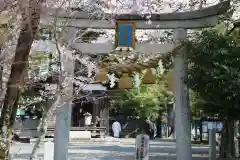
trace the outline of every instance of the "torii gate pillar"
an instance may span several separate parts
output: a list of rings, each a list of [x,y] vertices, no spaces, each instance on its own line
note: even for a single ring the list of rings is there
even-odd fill
[[[188,67],[186,53],[184,50],[183,53],[179,55],[176,55],[174,59],[174,69],[175,91],[175,117],[176,139],[176,150],[177,160],[190,160],[192,159],[191,146],[191,132],[190,127],[189,106],[189,93],[188,88],[186,83],[184,82],[187,77]],[[186,40],[187,36],[187,30],[185,29],[176,29],[174,30],[175,38],[175,42],[178,44],[182,41]]]

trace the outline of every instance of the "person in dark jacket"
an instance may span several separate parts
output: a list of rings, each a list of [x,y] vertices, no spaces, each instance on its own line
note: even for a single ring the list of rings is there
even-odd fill
[[[143,132],[149,136],[151,140],[154,138],[154,126],[152,122],[148,119],[146,121],[145,120],[142,128],[142,132]]]
[[[149,136],[151,140],[154,138],[154,125],[148,118],[146,121],[149,126]]]

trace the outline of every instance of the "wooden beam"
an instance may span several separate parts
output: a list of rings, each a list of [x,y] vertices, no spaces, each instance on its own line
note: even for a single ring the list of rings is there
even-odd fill
[[[220,15],[226,12],[230,7],[230,2],[229,0],[227,1],[221,2],[215,5],[198,10],[185,12],[164,13],[162,14],[151,14],[150,20],[154,21],[161,21],[178,20],[176,21],[182,20],[186,20],[197,19],[212,16]],[[141,20],[145,21],[149,14],[140,15],[134,14],[127,14],[113,15],[109,13],[104,13],[103,11],[104,19],[102,16],[96,15],[99,17],[97,17],[90,13],[85,12],[87,11],[82,11],[81,9],[77,8],[67,9],[69,10],[62,9],[46,8],[44,12],[45,13],[51,16],[56,16],[56,12],[58,12],[58,17],[63,18],[87,19],[102,20],[109,20],[109,17],[113,17],[117,20],[130,20],[136,21]]]
[[[203,28],[215,26],[218,22],[219,19],[218,16],[209,16],[211,17],[206,17],[198,19],[184,20],[180,20],[156,21],[152,21],[151,25],[146,23],[147,20],[142,20],[135,21],[136,23],[136,28],[139,29],[170,29],[183,28],[190,29]],[[100,20],[82,19],[78,19],[58,18],[56,25],[52,23],[55,21],[55,17],[49,17],[51,16],[47,17],[42,17],[41,22],[42,27],[46,26],[50,26],[55,25],[59,27],[70,27],[82,29],[81,28],[103,29],[115,29],[115,24],[114,24],[107,20]]]
[[[108,54],[113,51],[114,51],[114,44],[106,43],[75,43],[71,45],[71,48],[76,50],[85,54]],[[165,53],[171,51],[176,46],[173,44],[151,44],[145,43],[147,44],[136,44],[135,50],[136,52],[149,53]]]

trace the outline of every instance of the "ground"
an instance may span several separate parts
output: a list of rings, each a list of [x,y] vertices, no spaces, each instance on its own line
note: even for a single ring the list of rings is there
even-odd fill
[[[73,142],[69,143],[69,160],[134,160],[135,144],[133,140],[128,140],[130,141],[114,142]],[[171,160],[176,159],[176,146],[174,142],[160,142],[159,140],[155,140],[150,143],[150,160]],[[32,147],[35,143],[28,144],[18,143],[14,143],[11,148],[11,152],[15,155],[13,160],[25,160],[29,159],[29,155]],[[208,160],[208,146],[193,145],[193,160]],[[44,149],[42,143],[40,150],[38,154],[40,159],[43,159],[43,153]]]

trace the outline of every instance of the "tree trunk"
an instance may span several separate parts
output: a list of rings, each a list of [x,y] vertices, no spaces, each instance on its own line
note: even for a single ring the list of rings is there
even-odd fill
[[[3,80],[2,82],[3,76],[3,68],[1,63],[0,68],[0,106],[2,106],[2,102],[1,95],[3,91]],[[1,53],[1,47],[0,49],[0,55]]]
[[[14,125],[16,114],[18,106],[18,101],[21,95],[19,94],[21,93],[19,93],[15,102],[13,105],[13,109],[11,115],[10,116],[10,120],[8,128],[9,128],[9,140],[12,140],[13,135],[12,130],[12,129]]]
[[[10,127],[11,115],[15,115],[11,112],[16,111],[17,105],[13,105],[18,103],[18,96],[20,92],[22,77],[24,72],[26,68],[30,50],[35,36],[39,25],[40,17],[41,1],[35,0],[31,0],[27,3],[29,3],[28,8],[22,8],[22,18],[23,20],[17,44],[16,49],[15,55],[13,63],[11,67],[11,72],[7,86],[6,94],[3,102],[2,113],[0,119],[1,142],[0,145],[0,160],[8,160],[9,148],[10,141],[9,139],[10,133],[8,132],[12,129],[8,127]],[[11,117],[14,118],[16,117]]]
[[[234,138],[234,131],[233,129],[234,125],[234,121],[232,120],[228,120],[228,119],[224,121],[224,128],[222,132],[221,133],[221,138],[220,153],[218,158],[216,159],[219,160],[232,160],[235,155]]]

